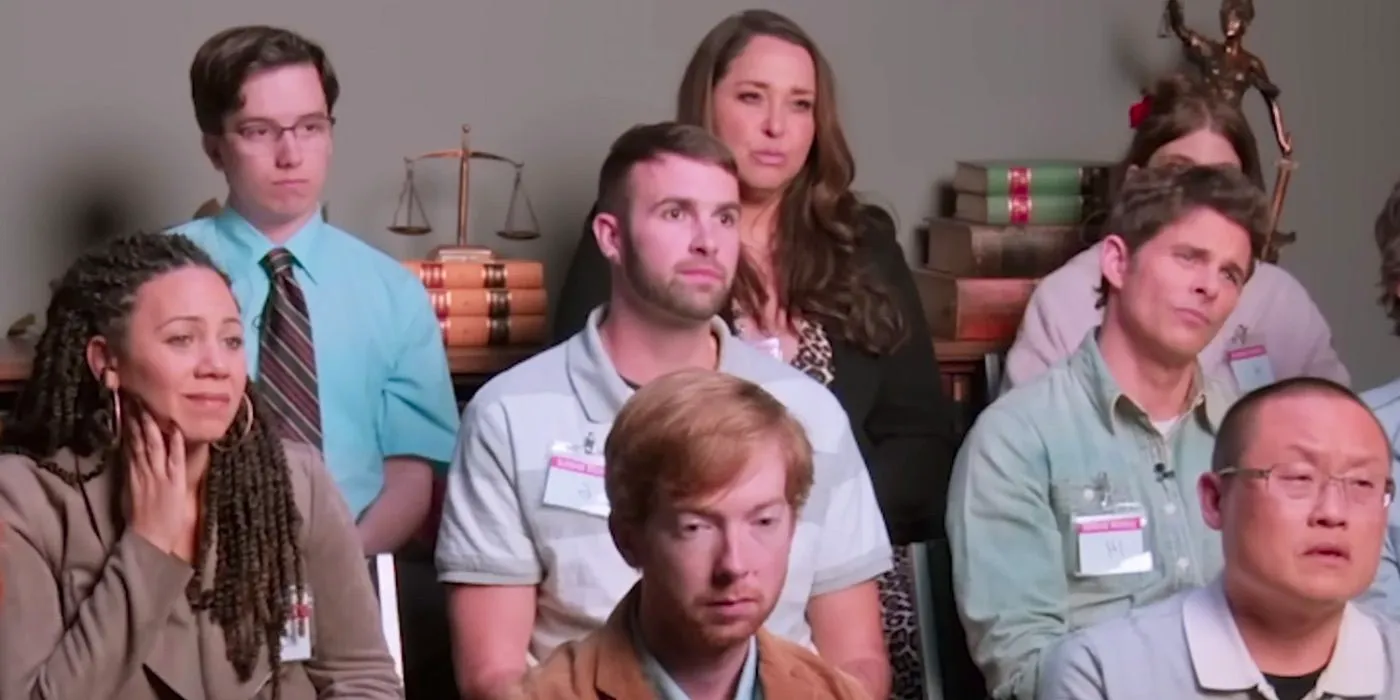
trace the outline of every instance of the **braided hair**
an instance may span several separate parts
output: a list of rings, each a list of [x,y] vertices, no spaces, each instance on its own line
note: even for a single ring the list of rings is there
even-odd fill
[[[221,273],[204,251],[183,235],[140,233],[117,239],[79,258],[63,276],[47,309],[45,329],[37,345],[32,374],[19,394],[11,419],[0,436],[0,453],[19,453],[76,488],[112,467],[124,478],[113,393],[92,375],[85,354],[90,339],[101,334],[121,349],[138,290],[149,281],[176,270],[198,266]],[[230,660],[241,680],[248,681],[262,653],[275,671],[281,663],[279,639],[297,594],[304,589],[297,535],[302,520],[294,501],[287,461],[279,440],[261,417],[266,415],[251,385],[227,435],[211,447],[209,468],[202,487],[203,519],[195,564],[196,574],[186,593],[194,610],[207,613],[223,630]],[[58,466],[52,458],[64,448],[81,457],[99,456],[98,466],[88,473],[75,473]],[[200,575],[215,535],[218,543],[213,586]]]

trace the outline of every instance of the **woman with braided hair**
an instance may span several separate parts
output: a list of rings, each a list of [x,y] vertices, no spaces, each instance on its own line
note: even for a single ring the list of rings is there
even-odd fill
[[[159,698],[402,698],[402,690],[384,642],[364,556],[345,506],[315,449],[275,438],[249,385],[239,312],[227,279],[195,244],[180,235],[137,234],[83,256],[66,272],[49,306],[32,373],[0,438],[0,519],[7,533],[0,551],[0,575],[6,582],[0,615],[0,698],[152,700]]]

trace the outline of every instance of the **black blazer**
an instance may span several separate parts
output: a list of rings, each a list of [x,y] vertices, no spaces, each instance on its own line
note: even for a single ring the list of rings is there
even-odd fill
[[[895,226],[889,214],[879,207],[867,206],[862,216],[865,223],[859,249],[866,263],[876,267],[876,274],[890,286],[905,321],[908,338],[890,354],[878,357],[832,334],[834,378],[830,388],[848,414],[857,443],[868,466],[891,539],[898,545],[943,537],[947,490],[956,446],[952,408],[943,395],[941,378],[915,282],[896,238]],[[586,224],[559,296],[554,328],[555,343],[566,339],[582,329],[590,312],[609,297],[610,269],[595,240],[590,225]]]

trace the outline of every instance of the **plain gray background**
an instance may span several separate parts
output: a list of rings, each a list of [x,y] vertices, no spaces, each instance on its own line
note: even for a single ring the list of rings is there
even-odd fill
[[[122,231],[178,223],[225,186],[201,154],[188,94],[187,68],[195,49],[208,35],[233,24],[266,23],[296,29],[325,44],[343,82],[328,201],[332,220],[396,257],[420,256],[452,235],[455,219],[455,171],[448,161],[423,166],[418,177],[436,238],[406,239],[387,233],[402,182],[402,156],[456,146],[460,123],[473,125],[474,147],[521,159],[545,236],[529,243],[503,242],[490,233],[504,223],[510,168],[474,163],[473,230],[505,254],[543,259],[557,289],[591,200],[596,171],[611,140],[631,124],[670,118],[679,74],[700,37],[726,13],[752,6],[735,0],[448,0],[196,3],[144,0],[103,3],[68,0],[2,0],[0,15],[0,324],[45,305],[48,282],[73,259],[89,231]],[[845,128],[858,161],[858,188],[893,209],[912,257],[917,223],[931,212],[937,182],[951,177],[954,159],[1000,157],[1117,158],[1129,140],[1128,109],[1149,77],[1176,64],[1180,45],[1157,35],[1163,4],[1155,0],[790,0],[763,4],[792,16],[814,35],[836,69]],[[1302,239],[1284,252],[1283,264],[1307,286],[1332,324],[1340,353],[1363,389],[1397,373],[1387,323],[1376,304],[1378,269],[1371,224],[1399,170],[1400,3],[1389,0],[1258,0],[1258,17],[1245,45],[1264,58],[1282,96],[1298,162],[1283,222]],[[1218,37],[1217,1],[1185,0],[1191,26]],[[1257,93],[1247,102],[1270,174],[1277,155]]]

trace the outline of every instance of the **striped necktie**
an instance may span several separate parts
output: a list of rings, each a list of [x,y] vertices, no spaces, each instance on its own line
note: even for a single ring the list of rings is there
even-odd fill
[[[315,355],[311,328],[304,295],[293,275],[294,256],[284,248],[274,248],[262,259],[261,264],[270,276],[270,291],[262,317],[258,385],[267,407],[275,418],[274,423],[279,436],[321,448],[322,438]]]

